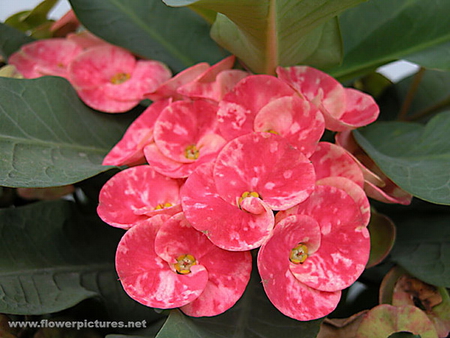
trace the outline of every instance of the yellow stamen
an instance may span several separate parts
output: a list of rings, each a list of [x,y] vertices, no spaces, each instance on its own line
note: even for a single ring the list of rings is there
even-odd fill
[[[292,249],[290,255],[290,261],[293,263],[297,264],[301,264],[305,262],[305,261],[308,257],[308,249],[306,245],[302,243],[300,243]]]
[[[114,75],[110,80],[111,83],[117,85],[117,84],[121,84],[125,82],[130,79],[130,74],[128,73],[118,73]]]
[[[186,255],[182,255],[177,258],[177,262],[174,266],[178,274],[188,274],[192,271],[190,270],[192,266],[197,264],[196,260],[193,255],[188,254],[184,254]]]
[[[198,159],[200,150],[195,146],[197,145],[190,145],[186,147],[185,152],[185,156],[187,159],[191,159],[194,160]]]
[[[155,207],[155,210],[158,210],[170,207],[173,205],[170,203],[161,203],[159,204]]]
[[[270,133],[278,135],[280,134],[276,131],[272,129],[271,129],[264,131]]]
[[[248,197],[253,197],[260,198],[260,196],[257,192],[251,191],[245,191],[241,196],[238,201],[238,205],[240,206],[243,200]]]

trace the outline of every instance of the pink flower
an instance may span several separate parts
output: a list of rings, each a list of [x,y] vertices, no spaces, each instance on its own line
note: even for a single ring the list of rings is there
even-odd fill
[[[72,60],[80,54],[83,49],[77,44],[62,38],[54,38],[35,41],[25,45],[17,52],[13,53],[8,59],[8,63],[15,66],[20,73],[26,78],[36,78],[47,75],[52,76],[58,76],[68,78],[68,67]]]
[[[223,250],[212,244],[205,235],[192,228],[181,213],[170,218],[166,215],[160,215],[151,219],[147,222],[139,224],[125,233],[118,246],[116,257],[116,269],[124,289],[132,298],[146,306],[165,309],[180,307],[182,311],[191,316],[214,316],[222,313],[233,306],[242,295],[249,280],[251,269],[251,252],[232,252]]]
[[[239,82],[232,91],[225,95],[219,104],[218,118],[219,120],[221,133],[227,140],[231,140],[237,137],[254,131],[254,121],[257,114],[262,108],[272,101],[282,97],[291,96],[296,95],[295,91],[285,83],[272,76],[266,75],[253,75],[247,77]]]
[[[138,60],[129,52],[119,47],[111,45],[101,45],[86,50],[77,57],[70,63],[69,70],[69,79],[76,90],[81,99],[90,107],[101,111],[114,113],[128,111],[144,99],[144,94],[155,89],[163,82],[170,78],[171,74],[170,70],[163,64],[159,62],[150,60]]]
[[[116,174],[102,187],[99,197],[99,204],[97,208],[97,213],[102,220],[112,226],[127,229],[158,214],[167,214],[172,215],[181,211],[179,193],[181,182],[177,180],[166,177],[156,172],[149,165],[143,165],[126,169]]]
[[[133,121],[130,125],[120,141],[117,143],[105,157],[102,164],[107,165],[121,166],[123,165],[132,166],[146,163],[144,152],[144,148],[148,145],[154,142],[153,132],[154,130],[154,125],[162,110],[170,104],[170,98],[152,103],[135,121]]]
[[[214,164],[200,168],[188,178],[181,192],[183,209],[188,219],[196,229],[205,233],[212,242],[222,248],[229,250],[247,250],[257,248],[267,239],[273,227],[273,214],[271,210],[285,210],[305,200],[314,188],[315,177],[313,168],[310,162],[299,150],[292,147],[285,139],[280,136],[269,133],[253,133],[241,136],[231,141],[220,151]]]
[[[220,129],[224,136],[229,139],[252,132],[271,132],[285,137],[292,145],[300,150],[308,157],[312,154],[324,131],[324,120],[322,114],[316,107],[300,97],[287,85],[274,77],[263,75],[254,75],[246,78],[238,83],[231,92],[224,97],[219,106],[218,116]]]
[[[354,201],[345,191],[329,186],[317,186],[315,190],[307,200],[296,206],[291,210],[279,212],[284,215],[276,226],[271,237],[261,246],[258,256],[258,268],[267,296],[278,309],[287,316],[300,320],[313,320],[329,314],[337,305],[340,299],[340,291],[349,286],[358,278],[363,271],[369,257],[370,245],[369,233],[363,222],[359,208]]]
[[[359,206],[366,226],[370,220],[370,203],[364,191],[364,178],[360,167],[351,154],[350,154],[343,148],[337,145],[327,142],[320,142],[315,152],[310,158],[315,170],[316,176],[316,185],[329,185],[345,191],[350,195]]]
[[[205,62],[197,64],[184,70],[165,82],[159,87],[155,91],[147,93],[146,97],[154,101],[170,97],[175,100],[190,99],[195,98],[210,99],[218,102],[227,92],[231,90],[238,81],[250,74],[241,70],[231,69],[235,61],[235,56],[230,56],[212,66]]]
[[[278,67],[276,71],[279,79],[290,85],[303,97],[318,107],[324,115],[326,129],[334,131],[341,131],[354,129],[368,124],[376,120],[379,114],[379,109],[375,101],[371,96],[351,88],[344,88],[339,82],[329,75],[314,68],[306,66],[295,66],[286,68]]]
[[[218,134],[216,117],[217,105],[215,102],[207,100],[195,100],[193,101],[176,101],[166,107],[161,113],[154,125],[154,143],[147,145],[144,149],[144,153],[148,163],[157,171],[170,177],[179,178],[187,177],[194,171],[196,167],[204,163],[211,161],[216,157],[217,153],[225,144],[225,140]]]
[[[354,158],[356,162],[360,167],[362,171],[364,179],[364,189],[367,195],[368,196],[376,200],[386,203],[397,203],[405,205],[409,205],[412,199],[412,195],[404,191],[385,175],[375,163],[356,142],[351,132],[347,131],[336,134],[336,143],[346,149]]]

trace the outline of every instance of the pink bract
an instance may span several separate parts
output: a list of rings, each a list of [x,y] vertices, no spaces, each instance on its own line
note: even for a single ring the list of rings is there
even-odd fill
[[[242,80],[220,101],[218,113],[219,126],[222,134],[227,140],[231,140],[237,137],[254,131],[255,117],[260,110],[270,102],[282,97],[297,95],[294,90],[285,83],[272,76],[266,75],[251,75]]]
[[[102,164],[105,165],[123,166],[122,165],[132,166],[145,163],[144,147],[154,142],[153,133],[153,127],[162,110],[170,104],[170,99],[166,99],[155,102],[148,107],[136,120],[131,123],[121,140],[117,143],[105,157]]]
[[[309,216],[303,215],[288,216],[277,224],[270,239],[261,246],[258,255],[258,268],[264,289],[269,299],[278,310],[287,316],[302,321],[312,320],[326,316],[335,309],[340,299],[341,291],[327,292],[316,290],[306,285],[296,278],[292,272],[291,267],[294,263],[290,262],[291,250],[301,243],[307,245],[312,255],[321,247],[321,232],[318,222]]]
[[[216,157],[217,153],[225,144],[225,140],[218,134],[216,117],[217,105],[215,102],[207,100],[195,100],[193,101],[176,101],[162,111],[154,126],[154,134],[155,144],[145,147],[144,152],[148,163],[161,173],[171,177],[187,177],[200,164],[211,161]]]
[[[144,94],[155,89],[163,82],[170,78],[171,74],[170,70],[163,64],[159,62],[150,60],[138,60],[129,52],[119,47],[111,45],[103,45],[87,49],[71,62],[69,69],[69,79],[82,100],[90,107],[105,112],[124,112],[136,106],[140,101],[144,99]]]
[[[208,281],[199,297],[181,308],[183,312],[191,316],[214,316],[222,313],[232,307],[242,295],[248,283],[252,266],[252,259],[249,251],[241,252],[233,252],[220,249],[209,240],[206,235],[194,229],[188,222],[181,212],[166,221],[157,234],[155,242],[155,252],[170,265],[176,264],[178,257],[188,254],[194,257],[198,265],[204,266],[208,274]]]
[[[277,72],[278,78],[290,85],[301,95],[314,104],[321,110],[324,116],[326,128],[333,131],[341,131],[354,129],[368,124],[376,120],[379,114],[379,109],[375,101],[371,96],[354,89],[348,88],[344,88],[337,80],[325,73],[317,69],[306,66],[295,66],[286,68],[278,67]]]
[[[158,231],[169,217],[168,215],[158,215],[139,224],[127,231],[119,242],[116,254],[116,270],[123,288],[129,296],[140,303],[150,307],[166,309],[180,307],[190,303],[200,296],[208,282],[208,273],[205,267],[199,264],[192,266],[190,274],[178,274],[172,264],[160,257],[155,250],[155,242]]]
[[[185,96],[178,93],[178,88],[194,80],[202,74],[209,68],[209,64],[205,62],[201,62],[182,71],[163,83],[155,90],[151,92],[146,93],[145,97],[153,101],[161,100],[162,99],[171,98],[174,100],[180,100],[185,99]]]
[[[82,48],[75,43],[62,38],[54,38],[40,40],[24,45],[20,50],[9,56],[8,63],[15,66],[20,73],[26,78],[36,78],[47,75],[68,78],[68,67],[72,60],[82,52]]]
[[[115,227],[127,229],[158,214],[166,214],[173,215],[181,210],[179,195],[180,181],[162,175],[153,170],[149,165],[143,165],[126,169],[116,174],[102,187],[99,197],[99,204],[97,210],[99,217],[105,222]]]
[[[290,145],[284,137],[270,133],[262,132],[243,135],[227,143],[217,156],[214,169],[215,183],[219,194],[228,203],[237,205],[240,197],[246,192],[255,192],[272,210],[285,210],[305,200],[314,189],[315,175],[313,166],[303,153]]]
[[[235,60],[235,56],[229,56],[212,66],[194,80],[185,84],[178,88],[178,92],[186,97],[210,99],[218,102],[222,99],[224,95],[230,91],[240,80],[248,76],[248,72],[235,69],[230,69],[233,67]]]
[[[285,212],[284,215],[308,215],[318,222],[321,234],[321,243],[319,248],[301,264],[293,264],[289,267],[294,276],[303,283],[314,289],[331,292],[344,289],[351,285],[360,275],[364,270],[369,257],[370,249],[370,242],[369,233],[359,207],[351,196],[344,191],[331,186],[319,185],[306,201]],[[278,219],[283,219],[282,214]]]
[[[412,195],[406,192],[398,186],[384,174],[374,162],[357,143],[350,131],[347,131],[336,134],[336,143],[346,149],[354,158],[362,170],[364,178],[364,189],[367,195],[372,198],[385,203],[397,203],[405,205],[409,205],[412,199]]]
[[[254,131],[261,132],[267,131],[281,135],[289,141],[289,143],[298,149],[308,157],[315,151],[318,143],[324,132],[324,121],[323,116],[318,109],[307,101],[296,96],[288,96],[273,100],[261,109],[255,117],[254,124]]]
[[[364,187],[364,178],[360,167],[353,157],[343,148],[337,145],[327,142],[320,142],[317,147],[316,150],[310,159],[314,166],[317,180],[328,177],[345,177],[351,180],[357,184],[362,188]]]
[[[185,215],[194,228],[202,232],[216,245],[221,248],[229,250],[240,251],[250,250],[258,247],[269,237],[274,225],[274,216],[272,211],[261,199],[254,197],[248,197],[243,200],[249,200],[247,210],[239,207],[236,203],[230,203],[224,200],[217,191],[213,169],[213,163],[208,163],[200,166],[192,173],[186,181],[180,192],[182,205]]]

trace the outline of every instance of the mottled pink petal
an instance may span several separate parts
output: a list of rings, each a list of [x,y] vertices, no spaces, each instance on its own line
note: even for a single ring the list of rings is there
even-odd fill
[[[75,43],[62,38],[54,38],[52,39],[46,39],[35,41],[25,45],[17,52],[11,55],[8,60],[8,63],[15,66],[20,73],[26,78],[33,78],[45,75],[60,76],[66,78],[68,77],[68,72],[67,70],[70,63],[82,52],[82,48]]]
[[[239,136],[253,131],[254,120],[257,113],[266,105],[270,102],[280,97],[296,95],[294,90],[285,83],[272,76],[264,75],[253,75],[245,78],[238,83],[231,92],[225,95],[219,105],[218,117],[222,134],[227,140],[231,140]]]
[[[23,78],[30,79],[38,78],[45,75],[40,72],[36,67],[37,61],[34,59],[27,56],[23,51],[19,50],[11,55],[8,60],[8,62],[10,65],[15,67],[17,71]]]
[[[270,102],[259,111],[254,120],[254,130],[258,132],[267,131],[276,133],[287,139],[289,143],[298,149],[308,157],[314,152],[317,145],[324,132],[324,121],[322,113],[316,107],[305,100],[295,96],[289,96],[280,98]]]
[[[230,203],[234,203],[245,192],[256,192],[263,201],[274,210],[282,210],[287,209],[305,200],[314,189],[315,178],[314,169],[309,160],[297,149],[291,146],[287,140],[280,136],[270,133],[263,132],[249,134],[239,137],[229,142],[220,152],[215,163],[214,174],[217,190],[221,197]]]
[[[345,88],[346,100],[346,105],[344,113],[338,118],[328,111],[324,111],[324,115],[327,129],[334,131],[342,131],[355,129],[369,124],[373,122],[378,118],[379,112],[379,108],[374,99],[369,95],[351,88]]]
[[[208,238],[217,246],[226,250],[243,251],[250,250],[259,247],[266,239],[269,236],[274,225],[274,216],[272,210],[262,201],[257,199],[261,207],[260,209],[261,213],[255,214],[240,209],[236,203],[230,203],[225,201],[219,194],[216,189],[213,171],[213,163],[208,163],[197,168],[188,178],[180,192],[183,210],[187,218],[194,228],[205,233]]]
[[[249,75],[247,72],[235,69],[228,69],[220,72],[213,81],[209,80],[208,78],[204,79],[203,76],[179,88],[178,91],[182,95],[193,98],[201,98],[210,99],[218,102],[222,99],[224,95],[233,89],[238,82]]]
[[[126,169],[116,174],[102,187],[99,197],[99,204],[97,212],[101,219],[107,223],[113,226],[127,229],[140,222],[159,213],[163,213],[172,215],[180,211],[180,203],[179,196],[180,182],[162,175],[156,172],[148,165],[143,165]]]
[[[176,101],[162,111],[154,127],[154,134],[155,142],[162,153],[166,156],[176,161],[183,163],[191,163],[197,160],[192,158],[194,156],[186,156],[186,150],[194,144],[199,152],[198,159],[203,155],[202,147],[198,146],[199,140],[208,134],[217,134],[217,118],[216,120],[217,105],[211,101],[207,100],[197,100],[195,101]],[[203,144],[206,149],[206,154],[213,152],[217,152],[224,144],[226,140],[222,140],[219,144]],[[210,148],[214,145],[213,149]]]
[[[369,197],[384,203],[393,203],[405,205],[410,205],[413,196],[402,189],[389,179],[385,179],[385,183],[383,187],[379,187],[368,181],[365,182],[364,190]]]
[[[139,103],[140,100],[144,99],[144,93],[150,91],[154,90],[164,81],[171,77],[171,73],[165,65],[156,61],[151,61],[137,60],[131,53],[119,47],[111,45],[102,45],[96,47],[90,48],[81,53],[72,62],[69,67],[69,79],[79,94],[80,97],[86,104],[95,109],[106,112],[123,112],[130,109]]]
[[[184,70],[162,84],[154,91],[145,94],[145,97],[153,101],[161,100],[162,99],[171,98],[174,100],[179,100],[184,99],[183,95],[179,94],[177,90],[183,85],[192,81],[203,73],[209,68],[209,63],[203,62],[194,65]]]
[[[182,308],[185,313],[192,316],[213,316],[222,313],[234,305],[243,293],[250,277],[252,261],[250,252],[232,252],[221,249],[216,246],[202,233],[194,229],[187,221],[182,213],[180,213],[170,218],[160,229],[157,235],[155,243],[155,250],[161,258],[171,263],[176,262],[177,257],[187,254],[192,255],[196,260],[198,264],[204,266],[208,273],[208,281],[202,294],[195,300]]]
[[[304,264],[291,264],[290,268],[295,277],[303,283],[315,289],[331,292],[344,289],[354,283],[364,270],[369,257],[370,249],[370,242],[369,233],[362,220],[360,209],[351,196],[342,190],[329,186],[319,185],[307,200],[297,206],[297,214],[309,215],[318,222],[321,230],[322,237],[319,249],[305,260]]]
[[[110,45],[105,45],[88,49],[81,53],[70,65],[69,69],[70,77],[70,81],[76,89],[94,89],[98,87],[102,87],[106,84],[111,82],[114,77],[118,74],[127,74],[131,75],[136,65],[137,60],[131,53],[122,48]]]
[[[144,154],[147,161],[152,168],[163,175],[173,178],[185,178],[189,176],[195,169],[198,166],[196,162],[188,163],[184,163],[176,161],[164,155],[159,149],[155,143],[152,143],[147,145],[144,149]]]
[[[191,273],[183,275],[178,273],[169,264],[156,254],[154,244],[158,230],[166,219],[168,215],[158,215],[134,227],[126,232],[119,243],[116,254],[116,269],[120,280],[124,289],[130,297],[143,304],[150,307],[166,309],[180,307],[194,301],[203,291],[208,281],[208,273],[202,265],[196,265],[191,268]]]
[[[278,78],[290,85],[299,93],[309,101],[315,104],[325,114],[325,125],[328,130],[328,124],[330,119],[340,119],[345,112],[346,102],[346,97],[345,88],[339,82],[329,75],[317,69],[306,66],[295,66],[286,68],[278,67],[276,71]]]
[[[318,145],[316,150],[310,159],[314,166],[317,180],[328,177],[345,177],[353,181],[362,188],[364,185],[364,177],[359,165],[351,155],[343,148],[337,145],[327,142],[320,142]]]
[[[292,264],[289,259],[292,249],[299,243],[305,242],[315,248],[319,243],[320,230],[316,221],[310,217],[302,215],[290,217],[277,224],[270,239],[262,245],[259,251],[257,263],[264,289],[269,299],[277,309],[287,316],[298,320],[305,321],[317,319],[326,316],[335,309],[340,299],[341,291],[329,292],[319,291],[311,288],[300,282],[291,272],[289,267]]]
[[[77,89],[77,93],[79,97],[85,104],[91,108],[102,112],[109,113],[121,113],[126,112],[130,110],[139,104],[140,100],[116,100],[113,98],[108,97],[104,90],[104,87],[96,87],[98,88],[82,89]]]
[[[170,104],[170,98],[152,103],[138,118],[131,123],[121,140],[117,143],[105,157],[102,164],[120,166],[125,165],[132,166],[145,163],[144,147],[153,142],[153,126],[161,111]]]
[[[130,79],[120,84],[114,84],[110,81],[105,84],[105,92],[108,96],[117,100],[143,100],[146,92],[154,90],[164,81],[165,81],[171,77],[171,72],[163,63],[151,60],[138,60],[133,70],[130,74]]]
[[[357,184],[353,181],[347,178],[343,177],[326,177],[318,180],[316,183],[318,185],[328,185],[340,189],[344,191],[353,198],[353,199],[360,208],[362,219],[363,225],[367,226],[369,223],[371,215],[371,210],[370,203],[364,190]]]
[[[86,49],[104,45],[110,45],[109,43],[101,39],[90,32],[85,30],[77,33],[69,33],[66,38],[67,40],[72,41],[76,43],[84,49]]]

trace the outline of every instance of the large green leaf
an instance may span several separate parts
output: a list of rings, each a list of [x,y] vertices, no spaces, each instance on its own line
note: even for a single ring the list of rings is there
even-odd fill
[[[406,78],[387,89],[379,101],[381,113],[381,118],[385,119],[397,119],[402,108],[405,102],[408,106],[405,112],[404,119],[409,120],[422,120],[429,119],[432,115],[444,110],[448,110],[450,106],[450,72],[430,70],[424,70],[420,73]],[[414,93],[413,97],[408,101],[408,95],[417,76],[421,76],[419,84]]]
[[[209,318],[194,318],[186,316],[178,310],[172,310],[166,322],[156,338],[267,338],[290,337],[315,338],[317,336],[322,320],[318,320],[302,322],[288,318],[279,312],[270,302],[264,292],[259,275],[254,271],[250,282],[243,296],[233,308],[221,315]]]
[[[397,263],[405,269],[412,275],[425,282],[437,286],[450,287],[450,209],[445,212],[401,212],[394,219],[397,225],[397,239],[391,254],[391,259]]]
[[[66,309],[88,298],[95,297],[103,301],[109,313],[114,320],[142,320],[146,319],[148,323],[160,317],[154,311],[131,300],[124,292],[117,278],[114,266],[114,257],[116,248],[123,231],[105,225],[97,216],[80,213],[73,202],[58,201],[33,203],[27,206],[0,210],[0,313],[32,315],[52,313]]]
[[[362,74],[389,62],[403,58],[423,65],[427,67],[450,69],[448,59],[450,36],[450,27],[448,23],[448,14],[450,10],[450,2],[439,0],[371,0],[342,14],[340,18],[341,28],[344,44],[344,58],[343,63],[340,67],[330,70],[331,74],[337,77],[346,78]]]
[[[69,0],[78,18],[91,32],[112,43],[123,47],[143,57],[163,61],[177,72],[196,63],[203,61],[214,63],[227,55],[225,51],[221,50],[209,35],[210,25],[195,13],[185,7],[176,9],[167,7],[159,0]]]
[[[417,197],[430,202],[440,204],[450,204],[450,138],[448,132],[450,125],[450,111],[439,114],[429,121],[426,126],[417,123],[399,122],[378,122],[354,132],[355,137],[358,142],[387,176],[392,179],[395,183],[406,191]]]
[[[31,80],[0,78],[0,186],[17,187],[44,187],[64,185],[77,182],[112,168],[101,164],[104,156],[122,136],[128,125],[137,115],[133,113],[118,115],[100,113],[89,108],[80,101],[71,85],[64,79],[57,77],[45,77]]]
[[[314,65],[323,67],[339,61],[341,54],[339,29],[334,18],[341,12],[365,0],[343,0],[339,1],[319,0],[199,0],[195,1],[177,0],[162,0],[170,6],[182,6],[189,5],[195,8],[205,8],[219,12],[212,29],[212,37],[221,45],[237,56],[254,72],[272,74],[278,65],[287,66],[314,61]],[[316,60],[312,55],[319,53],[321,60]]]
[[[35,41],[36,40],[28,36],[22,32],[14,28],[4,24],[0,22],[0,54],[6,61],[10,55],[19,50],[22,45],[28,43]]]

